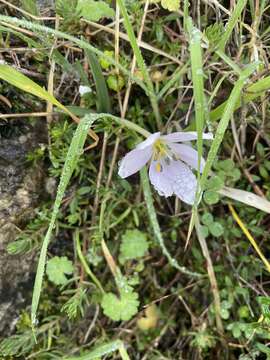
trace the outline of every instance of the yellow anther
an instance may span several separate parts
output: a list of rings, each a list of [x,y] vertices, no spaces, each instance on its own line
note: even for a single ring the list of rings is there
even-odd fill
[[[158,162],[156,165],[156,170],[157,172],[161,172],[161,164]]]

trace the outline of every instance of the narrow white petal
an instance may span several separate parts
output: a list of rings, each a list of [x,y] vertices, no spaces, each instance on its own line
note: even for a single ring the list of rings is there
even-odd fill
[[[157,171],[157,167],[158,163],[157,161],[152,161],[150,166],[149,173],[149,177],[150,181],[156,190],[158,191],[159,195],[167,197],[173,195],[173,187],[172,180],[168,175],[165,164],[163,164],[162,162],[160,171]]]
[[[135,149],[127,153],[122,160],[121,160],[119,169],[118,174],[120,177],[125,178],[135,173],[141,169],[150,159],[152,155],[152,148],[153,147],[149,146],[143,149],[144,150]]]
[[[188,145],[173,143],[169,145],[171,149],[180,159],[186,163],[191,167],[197,170],[198,168],[198,152],[190,146]],[[202,172],[204,168],[205,164],[205,159],[201,158],[200,168],[200,172]]]
[[[166,141],[174,143],[177,142],[183,142],[195,140],[197,139],[197,132],[193,131],[195,132],[176,132],[166,135],[161,136],[161,140],[162,139]],[[213,138],[213,134],[211,133],[203,133],[203,139],[212,140]]]
[[[159,138],[160,138],[160,132],[156,132],[156,133],[151,134],[147,139],[140,143],[136,146],[136,149],[140,149],[140,150],[144,149],[149,146],[154,144],[155,141]]]

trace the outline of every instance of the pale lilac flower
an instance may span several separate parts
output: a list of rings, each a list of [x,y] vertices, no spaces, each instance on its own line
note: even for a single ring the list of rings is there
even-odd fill
[[[162,135],[158,132],[150,135],[145,141],[138,144],[135,149],[127,153],[121,161],[118,173],[120,177],[125,178],[137,172],[150,160],[149,177],[150,181],[159,194],[166,197],[171,196],[174,194],[183,201],[189,204],[194,203],[197,186],[197,180],[191,169],[198,169],[198,152],[192,148],[188,142],[197,139],[197,132],[177,132],[166,135]],[[203,133],[203,139],[212,139],[213,137],[211,133]],[[203,157],[200,163],[200,170],[202,173],[205,163]]]

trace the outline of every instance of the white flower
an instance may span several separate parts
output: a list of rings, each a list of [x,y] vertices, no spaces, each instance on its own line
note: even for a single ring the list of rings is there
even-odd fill
[[[126,154],[121,161],[118,173],[120,177],[125,178],[137,172],[150,160],[149,177],[150,181],[160,195],[167,197],[174,194],[183,201],[189,204],[194,204],[197,186],[197,180],[191,169],[198,169],[198,153],[188,144],[181,144],[197,139],[197,132],[177,132],[166,135],[160,135],[160,131],[151,135],[144,141],[137,145],[135,149]],[[212,139],[213,137],[211,133],[203,133],[203,139]],[[200,170],[202,173],[205,163],[203,157],[200,163]]]

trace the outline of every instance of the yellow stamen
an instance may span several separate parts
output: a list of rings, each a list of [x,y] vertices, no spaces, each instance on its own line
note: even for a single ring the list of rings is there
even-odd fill
[[[157,172],[161,172],[161,164],[158,162],[156,165],[156,170]]]

